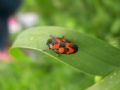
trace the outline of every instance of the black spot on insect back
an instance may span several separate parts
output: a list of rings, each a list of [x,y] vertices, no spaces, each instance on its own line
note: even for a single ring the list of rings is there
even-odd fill
[[[65,42],[60,42],[60,47],[65,47]]]

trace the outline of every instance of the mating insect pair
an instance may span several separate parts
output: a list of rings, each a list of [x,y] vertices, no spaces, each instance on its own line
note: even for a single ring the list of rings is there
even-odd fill
[[[62,38],[58,37],[55,37],[51,35],[49,36],[52,38],[48,39],[47,44],[49,48],[50,49],[51,49],[58,54],[65,54],[69,55],[77,52],[78,50],[78,46],[65,38],[66,37],[60,37]]]

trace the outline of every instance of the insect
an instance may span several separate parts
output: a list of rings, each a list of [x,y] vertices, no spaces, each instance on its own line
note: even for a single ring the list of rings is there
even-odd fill
[[[78,46],[65,38],[64,36],[60,38],[61,37],[55,37],[51,35],[49,36],[52,38],[48,39],[47,44],[49,48],[50,49],[51,49],[58,54],[65,54],[69,55],[77,52],[78,50]]]

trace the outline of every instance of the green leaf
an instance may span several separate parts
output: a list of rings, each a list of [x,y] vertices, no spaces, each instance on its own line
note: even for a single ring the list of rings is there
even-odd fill
[[[116,66],[120,66],[120,50],[117,49],[104,42],[100,40],[95,38],[88,35],[83,34],[76,31],[63,28],[59,27],[50,26],[46,27],[42,27],[32,28],[28,30],[27,30],[20,34],[14,43],[11,49],[12,52],[16,48],[24,48],[33,49],[41,52],[53,58],[53,60],[57,60],[66,63],[64,64],[68,64],[77,69],[84,72],[96,75],[101,75],[103,76],[111,72],[115,69],[116,69]],[[57,56],[54,52],[50,50],[46,51],[43,50],[48,49],[48,47],[46,44],[47,40],[50,38],[49,35],[57,36],[60,37],[65,36],[65,38],[66,38],[79,46],[79,49],[77,53],[70,55],[63,55]]]
[[[113,72],[113,73],[109,75],[104,79],[100,82],[87,89],[88,90],[120,90],[120,71],[117,71]]]

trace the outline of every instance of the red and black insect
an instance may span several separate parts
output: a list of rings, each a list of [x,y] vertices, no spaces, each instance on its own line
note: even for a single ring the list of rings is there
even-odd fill
[[[59,38],[61,37],[55,37],[51,35],[49,36],[52,38],[48,39],[47,44],[49,48],[50,49],[51,49],[55,52],[59,54],[67,54],[67,55],[75,53],[78,51],[78,46],[70,41],[63,37]]]

